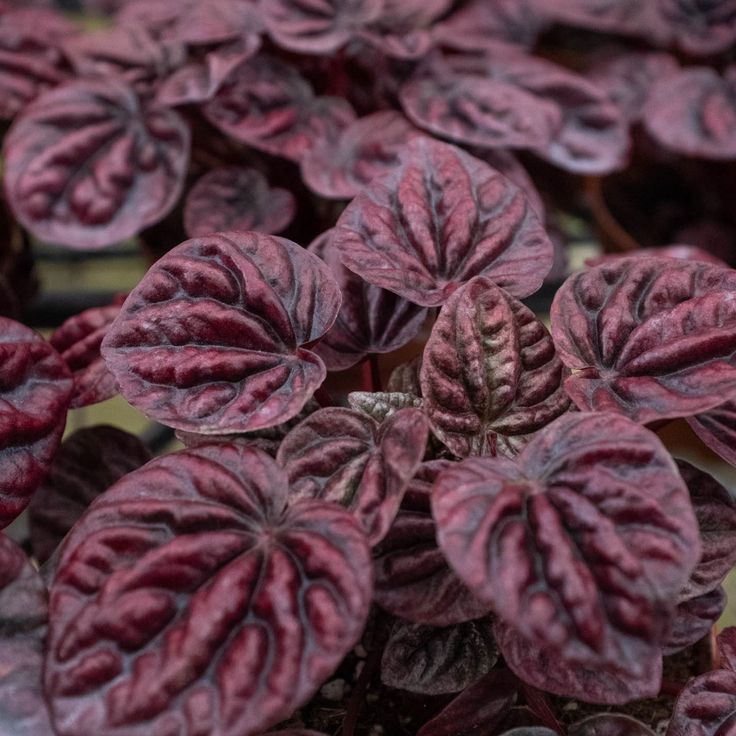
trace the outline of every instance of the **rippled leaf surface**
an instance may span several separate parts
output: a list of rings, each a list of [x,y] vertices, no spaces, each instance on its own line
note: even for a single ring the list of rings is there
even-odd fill
[[[344,264],[372,284],[388,289],[421,306],[440,306],[463,283],[478,275],[484,275],[516,296],[524,297],[539,288],[552,263],[552,246],[523,192],[495,170],[457,148],[428,138],[417,138],[408,144],[398,166],[373,180],[348,206],[339,219],[333,242]]]
[[[254,168],[236,167],[223,167],[210,171],[198,180],[187,195],[184,216],[184,225],[188,236],[193,238],[224,231],[256,231],[268,234],[282,232],[289,224],[296,213],[296,201],[289,191],[279,188],[271,188],[262,173]]]
[[[65,363],[56,351],[34,331],[12,320],[0,317],[0,528],[7,526],[27,505],[47,470],[60,443],[72,390],[73,382]]]
[[[432,510],[437,523],[439,544],[451,565],[475,594],[490,604],[521,644],[559,661],[555,676],[568,671],[600,670],[605,676],[638,681],[659,657],[659,647],[667,635],[678,594],[699,559],[700,545],[697,524],[685,485],[667,451],[655,435],[626,418],[610,413],[569,413],[546,427],[523,449],[516,462],[501,458],[471,458],[441,471],[432,490]],[[513,651],[508,655],[503,636],[498,642],[511,668],[527,680],[527,672]],[[547,691],[587,699],[591,694],[577,688],[566,691],[552,681],[542,686]],[[657,692],[657,679],[648,683],[648,692]]]
[[[61,85],[29,105],[16,120],[4,141],[4,182],[9,204],[18,220],[39,239],[82,249],[98,248],[124,240],[166,215],[178,199],[188,164],[190,134],[188,126],[176,112],[157,106],[143,107],[133,90],[123,82],[112,78],[81,79]]]
[[[727,603],[727,597],[723,588],[719,586],[707,593],[691,598],[680,603],[677,607],[671,630],[663,647],[663,654],[668,655],[673,654],[693,645],[708,635],[724,611]]]
[[[279,449],[277,459],[288,475],[293,499],[316,498],[336,502],[350,509],[365,531],[371,544],[375,545],[386,535],[398,511],[405,489],[421,463],[427,441],[428,429],[424,415],[420,410],[409,408],[399,411],[381,425],[365,415],[348,409],[328,408],[313,413],[286,436]]]
[[[406,408],[421,408],[423,402],[421,398],[411,394],[395,392],[351,392],[348,396],[348,401],[350,408],[363,413],[380,423],[400,410]]]
[[[126,399],[146,414],[174,428],[200,433],[225,434],[250,431],[277,425],[298,414],[327,374],[320,358],[302,346],[321,337],[333,323],[340,305],[340,289],[321,260],[288,240],[255,233],[232,232],[186,241],[160,259],[131,293],[104,340],[101,352]]]
[[[567,372],[557,355],[550,334],[529,309],[486,277],[477,277],[455,292],[444,305],[425,347],[420,377],[424,407],[434,432],[456,456],[514,454],[526,438],[569,409],[569,400],[562,385]]]
[[[679,46],[690,54],[705,56],[725,51],[736,42],[736,2],[732,0],[707,0],[696,2],[689,0],[659,0],[658,5],[659,11],[673,33]]]
[[[552,334],[559,356],[574,373],[564,384],[572,399],[581,409],[614,410],[643,423],[659,419],[690,415],[713,408],[736,389],[736,272],[706,264],[649,257],[633,257],[602,265],[570,277],[557,292],[551,310]]]
[[[152,458],[151,454],[138,437],[111,426],[94,426],[78,430],[64,441],[56,455],[47,474],[38,490],[34,495],[28,508],[29,530],[34,557],[43,565],[93,500],[126,474],[138,468]]]
[[[689,418],[687,420],[693,430],[708,447],[732,465],[736,465],[736,401],[729,401],[712,409]]]
[[[716,734],[726,734],[731,730],[736,719],[736,672],[729,669],[720,669],[699,676],[689,681],[677,700],[667,732],[667,736],[716,736]]]
[[[252,736],[283,719],[309,699],[358,639],[367,616],[371,593],[370,558],[365,538],[350,514],[336,505],[306,500],[287,508],[287,478],[267,454],[235,444],[204,447],[161,457],[121,480],[90,508],[65,543],[51,591],[51,618],[44,684],[60,736],[98,736],[102,733],[155,736],[174,733],[218,733],[224,736]]]

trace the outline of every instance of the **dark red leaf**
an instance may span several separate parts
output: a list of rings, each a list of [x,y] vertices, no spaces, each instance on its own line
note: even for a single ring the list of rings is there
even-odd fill
[[[476,277],[456,291],[443,306],[425,348],[420,377],[424,409],[435,434],[457,456],[505,454],[513,456],[531,435],[568,410],[570,403],[562,385],[568,373],[557,356],[549,333],[533,312],[485,277]]]
[[[689,681],[677,700],[666,734],[668,736],[725,736],[731,732],[736,721],[736,672],[728,669],[720,669],[699,676]]]
[[[736,272],[707,264],[651,257],[633,257],[619,260],[571,276],[557,292],[551,309],[552,335],[561,358],[574,373],[564,384],[573,401],[582,409],[617,411],[643,423],[659,419],[690,415],[718,406],[736,387]]]
[[[337,199],[350,199],[357,195],[374,177],[387,171],[397,165],[400,153],[410,138],[420,133],[399,113],[391,109],[370,114],[354,121],[343,130],[337,140],[326,140],[311,150],[301,161],[301,174],[308,187],[321,196]]]
[[[654,736],[652,729],[640,721],[627,715],[615,713],[602,713],[590,716],[571,725],[568,730],[569,736]]]
[[[0,534],[0,663],[0,735],[5,736],[54,736],[42,690],[43,646],[48,615],[46,589],[39,575],[20,548],[7,536]]]
[[[417,736],[476,736],[482,733],[492,733],[512,708],[516,697],[518,682],[507,670],[498,669],[492,671],[467,688],[459,695],[436,716],[428,722],[418,731]]]
[[[101,402],[113,397],[118,393],[117,384],[100,353],[100,346],[110,326],[121,310],[122,302],[105,307],[95,307],[84,311],[68,319],[54,331],[48,341],[61,355],[74,377],[74,388],[70,408],[78,408]]]
[[[732,0],[702,0],[693,2],[693,0],[659,0],[657,8],[673,33],[679,46],[687,52],[694,55],[710,55],[726,51],[736,43],[736,2]]]
[[[716,587],[715,589],[702,595],[685,600],[678,605],[671,630],[663,647],[663,654],[671,655],[693,645],[709,634],[716,622],[724,611],[727,601],[726,593],[722,587]]]
[[[111,77],[102,79],[84,79],[64,84],[45,94],[25,109],[12,126],[4,141],[4,181],[9,203],[19,221],[40,239],[84,249],[97,248],[119,242],[164,217],[178,200],[188,163],[190,135],[188,126],[175,112],[163,107],[142,107],[134,92],[122,82]]]
[[[382,13],[385,0],[303,0],[262,0],[259,5],[267,30],[276,44],[286,49],[300,53],[328,55],[346,44],[356,32],[378,18]]]
[[[552,263],[552,245],[522,191],[503,176],[484,163],[453,146],[423,137],[409,141],[397,167],[373,180],[347,207],[339,219],[333,241],[344,264],[374,285],[388,289],[421,306],[440,306],[462,284],[477,275],[484,275],[519,298],[528,295],[539,288]]]
[[[498,655],[489,620],[483,619],[440,628],[414,624],[400,620],[395,621],[382,656],[381,669],[381,681],[390,687],[427,695],[436,695],[459,692],[469,686],[488,673],[497,661]]]
[[[406,488],[421,463],[427,441],[428,429],[424,414],[419,410],[409,408],[399,411],[381,425],[363,414],[342,408],[327,408],[314,413],[292,430],[283,440],[277,456],[289,479],[293,499],[311,498],[329,500],[347,507],[356,517],[372,545],[377,544],[387,533],[397,513]]]
[[[308,700],[359,638],[367,617],[371,592],[370,557],[366,539],[349,513],[333,504],[307,501],[285,508],[289,489],[285,475],[266,453],[234,444],[209,446],[167,455],[126,476],[91,505],[64,544],[51,591],[51,615],[44,684],[60,736],[96,736],[123,731],[127,736],[217,732],[223,736],[252,736],[283,719]]]
[[[29,531],[34,557],[43,565],[93,500],[126,474],[140,467],[151,459],[151,454],[138,437],[111,426],[95,426],[79,430],[70,436],[61,446],[45,478],[28,507]]]
[[[719,665],[723,668],[736,671],[736,627],[730,626],[721,631],[717,638],[717,646],[721,661]]]
[[[279,188],[270,188],[268,182],[261,172],[253,168],[235,167],[224,167],[212,170],[199,179],[187,195],[184,213],[184,225],[188,236],[194,238],[225,231],[256,231],[269,234],[282,231],[291,223],[296,211],[296,201],[289,191]]]
[[[374,564],[376,584],[375,601],[389,613],[416,623],[437,626],[446,626],[478,618],[488,613],[489,606],[477,600],[450,568],[436,541],[436,530],[430,509],[429,494],[433,482],[439,472],[450,465],[450,461],[438,460],[423,463],[407,488],[402,506],[388,534],[376,548]]]
[[[678,595],[701,556],[697,524],[686,487],[666,449],[652,432],[617,414],[568,413],[543,429],[522,451],[515,462],[501,458],[471,458],[441,471],[432,490],[432,510],[438,526],[438,541],[450,564],[475,594],[490,605],[524,646],[555,659],[560,675],[565,671],[601,671],[604,676],[639,681],[659,656],[659,648],[668,633]],[[514,650],[498,640],[507,662],[520,676],[539,686]],[[555,681],[542,686],[547,691],[595,701],[597,696],[576,687],[561,689]],[[639,697],[658,692],[659,682],[655,679]],[[602,702],[624,702],[615,691]]]
[[[102,354],[124,397],[147,415],[177,429],[206,434],[228,434],[276,426],[299,413],[326,375],[321,359],[302,346],[321,337],[333,323],[340,304],[340,290],[322,261],[288,240],[255,233],[231,232],[186,241],[160,259],[132,292],[102,343]]]
[[[681,244],[676,244],[661,247],[641,248],[633,253],[607,253],[585,260],[585,265],[590,268],[634,256],[652,256],[673,258],[681,260],[702,262],[724,267],[729,267],[725,262],[711,253],[698,247]]]
[[[661,145],[680,154],[705,158],[730,160],[736,158],[736,65],[729,66],[721,77],[714,69],[703,67],[690,67],[666,78],[654,86],[643,109],[643,118],[647,131]]]
[[[34,331],[9,319],[0,317],[0,528],[7,526],[27,505],[33,492],[38,486],[47,470],[60,443],[73,385],[73,381],[64,362],[56,351]]]
[[[730,464],[736,466],[736,401],[729,401],[705,412],[686,419],[693,430],[708,447],[719,455]]]
[[[337,251],[332,243],[333,229],[323,234],[309,246],[309,250],[326,262],[340,287],[343,298],[338,316],[333,326],[314,348],[314,352],[321,357],[328,369],[332,371],[348,369],[370,353],[387,353],[399,349],[416,337],[426,320],[427,310],[400,297],[392,292],[367,283],[359,276],[342,265]]]

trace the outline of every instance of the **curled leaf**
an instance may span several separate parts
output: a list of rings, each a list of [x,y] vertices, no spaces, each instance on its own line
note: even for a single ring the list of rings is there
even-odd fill
[[[726,461],[732,465],[736,465],[736,401],[728,401],[709,410],[687,418],[687,422],[704,443]]]
[[[696,677],[689,681],[677,699],[667,731],[665,736],[712,736],[728,733],[736,717],[736,672],[729,669],[719,669]]]
[[[663,654],[671,655],[693,645],[710,634],[716,622],[724,611],[727,601],[727,597],[723,588],[719,586],[707,593],[685,600],[678,605],[670,632],[663,647]]]

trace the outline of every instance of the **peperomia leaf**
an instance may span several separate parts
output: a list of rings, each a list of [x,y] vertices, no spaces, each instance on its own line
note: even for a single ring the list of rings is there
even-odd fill
[[[489,606],[479,601],[449,567],[447,561],[437,545],[435,524],[431,513],[429,496],[431,487],[438,473],[452,463],[445,460],[423,462],[407,488],[402,506],[388,534],[376,548],[374,564],[376,585],[375,600],[384,609],[394,615],[419,624],[446,626],[478,618],[488,613]]]
[[[253,168],[237,167],[223,167],[210,171],[198,180],[187,195],[184,213],[184,225],[187,235],[192,238],[225,231],[256,231],[269,234],[282,231],[291,223],[296,211],[296,201],[289,191],[279,188],[270,188],[268,182],[261,172]]]
[[[456,456],[465,457],[472,455],[499,454],[513,455],[526,438],[568,410],[570,403],[562,385],[568,373],[557,356],[550,335],[530,310],[486,277],[476,277],[456,291],[443,307],[425,347],[420,375],[423,404],[433,430]]]
[[[718,669],[691,679],[677,699],[667,731],[665,736],[718,736],[729,733],[736,718],[736,672],[729,669]]]
[[[381,425],[365,415],[343,408],[327,408],[315,412],[289,432],[280,446],[277,457],[289,479],[292,499],[317,498],[332,501],[347,507],[356,517],[372,545],[377,544],[387,533],[397,513],[406,488],[421,463],[427,441],[428,429],[424,415],[420,410],[409,408],[397,412]]]
[[[659,419],[690,415],[716,407],[736,388],[736,271],[701,263],[651,257],[632,257],[605,264],[570,277],[557,292],[551,309],[552,335],[559,355],[573,373],[564,386],[580,409],[613,410],[643,423]]]
[[[54,736],[42,688],[43,648],[48,615],[46,589],[39,575],[20,548],[7,536],[0,534],[0,662],[0,736]]]
[[[736,64],[726,69],[722,76],[712,69],[705,67],[692,67],[684,69],[655,85],[643,109],[643,119],[647,130],[656,141],[666,148],[687,156],[731,160],[736,158]]]
[[[333,241],[344,264],[370,283],[390,290],[421,306],[439,306],[460,286],[475,275],[484,275],[516,296],[524,297],[539,288],[552,263],[552,246],[523,192],[495,170],[457,148],[428,138],[418,138],[409,142],[397,167],[373,180],[348,206],[339,219]]]
[[[51,613],[45,673],[45,688],[59,736],[90,736],[123,731],[129,736],[157,733],[218,733],[224,736],[251,736],[280,721],[309,699],[358,639],[367,617],[371,593],[370,557],[366,540],[351,515],[334,504],[306,501],[287,507],[288,479],[269,455],[234,444],[208,446],[167,455],[126,476],[93,504],[64,543],[49,598]]]
[[[522,451],[515,462],[502,458],[471,458],[442,470],[432,490],[432,510],[438,526],[438,541],[452,567],[478,597],[487,602],[522,646],[559,662],[555,677],[567,672],[600,671],[604,677],[641,681],[659,658],[659,648],[667,635],[677,597],[699,559],[700,545],[697,524],[685,485],[674,463],[656,435],[624,417],[610,413],[568,413],[544,428]],[[498,644],[512,669],[536,686],[538,679],[519,658],[504,633]],[[542,685],[547,691],[595,701],[598,696],[571,684],[569,691],[554,681]],[[640,698],[657,691],[660,684],[656,675],[645,683]],[[616,692],[603,702],[624,702]]]
[[[348,402],[351,408],[367,415],[376,421],[382,422],[400,410],[406,408],[421,408],[423,402],[421,398],[412,394],[397,392],[351,392],[348,396]]]
[[[736,627],[730,626],[721,631],[717,637],[717,648],[720,659],[720,666],[725,669],[736,671]]]
[[[0,528],[7,526],[27,505],[47,470],[60,443],[74,381],[60,355],[34,331],[12,320],[0,316]]]
[[[131,293],[102,343],[102,354],[124,397],[144,413],[174,428],[206,434],[225,434],[256,430],[280,424],[298,414],[327,374],[320,358],[302,346],[319,338],[329,329],[339,309],[341,292],[321,260],[288,240],[255,233],[232,232],[186,241],[160,259]]]
[[[668,25],[680,47],[690,54],[707,56],[728,50],[736,41],[736,3],[732,0],[702,0],[694,2],[690,0],[658,0],[656,4],[659,12]]]
[[[339,312],[334,324],[313,351],[322,358],[329,371],[343,370],[352,366],[371,353],[388,353],[403,347],[417,336],[427,316],[427,310],[404,299],[392,292],[370,284],[341,264],[339,255],[332,242],[334,229],[320,235],[308,249],[327,263],[342,292],[342,301]]]
[[[616,713],[600,713],[588,717],[571,725],[568,730],[569,736],[655,736],[654,732],[650,727],[638,720],[628,715]]]
[[[707,593],[683,601],[677,607],[671,630],[663,647],[663,654],[671,655],[693,645],[710,634],[716,622],[724,611],[727,601],[727,597],[723,588],[719,586]]]
[[[74,388],[70,408],[78,408],[104,401],[116,395],[118,391],[116,382],[100,354],[100,347],[103,339],[114,320],[120,312],[123,299],[106,307],[93,307],[69,318],[51,334],[49,342],[60,354],[72,373],[74,380]]]
[[[46,562],[63,539],[93,500],[126,474],[138,468],[152,458],[151,454],[138,437],[111,426],[86,427],[74,433],[61,445],[42,484],[32,498],[28,508],[29,534],[34,556],[40,564]]]
[[[588,267],[594,267],[626,258],[646,256],[666,257],[689,261],[698,261],[724,267],[729,267],[724,261],[711,253],[698,247],[682,244],[675,244],[666,246],[647,248],[640,248],[633,253],[607,253],[586,259],[584,264]]]
[[[83,249],[99,248],[127,238],[166,215],[179,197],[188,163],[190,132],[184,120],[175,112],[163,107],[143,106],[132,89],[120,80],[111,77],[82,79],[66,83],[43,95],[25,109],[15,121],[4,142],[4,182],[9,204],[20,223],[40,239]]]
[[[708,447],[732,465],[736,465],[736,399],[719,405],[712,409],[692,417],[687,417],[687,421],[693,430]]]

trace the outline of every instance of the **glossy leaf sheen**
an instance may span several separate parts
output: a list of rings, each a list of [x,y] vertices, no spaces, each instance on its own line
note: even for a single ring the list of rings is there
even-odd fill
[[[79,430],[64,441],[56,455],[48,473],[32,499],[28,509],[29,531],[34,557],[43,565],[93,500],[126,474],[140,467],[151,459],[151,454],[138,437],[111,426],[94,426]]]
[[[543,324],[536,319],[533,312],[485,277],[476,277],[455,292],[443,307],[425,347],[420,377],[424,407],[434,432],[456,456],[514,454],[514,444],[543,427],[568,409],[570,403],[562,385],[567,372],[556,354],[552,340]]]
[[[339,219],[333,242],[344,264],[372,284],[388,289],[421,306],[438,306],[445,302],[456,288],[476,275],[484,275],[516,296],[523,297],[537,290],[552,264],[552,245],[522,191],[499,173],[457,148],[428,138],[417,138],[408,144],[398,166],[373,180],[348,206]]]
[[[291,431],[283,440],[277,456],[289,479],[292,499],[311,498],[329,500],[345,506],[355,515],[373,545],[377,544],[387,533],[398,511],[405,489],[421,463],[427,441],[428,429],[425,417],[419,409],[402,409],[381,425],[363,414],[342,408],[327,408],[315,412]]]
[[[232,232],[186,241],[158,260],[131,294],[104,340],[101,352],[126,399],[146,414],[174,428],[201,433],[224,434],[256,430],[277,425],[296,415],[326,377],[322,360],[301,345],[322,337],[334,320],[340,304],[340,290],[321,261],[290,241],[256,233]]]
[[[686,488],[668,452],[653,433],[616,414],[569,413],[546,427],[523,450],[515,462],[500,458],[471,458],[440,472],[432,491],[432,510],[437,523],[439,544],[451,565],[478,597],[493,605],[494,611],[525,645],[558,659],[558,670],[600,670],[603,675],[639,680],[658,658],[659,646],[666,636],[677,596],[699,559],[700,547],[697,526]],[[510,666],[526,680],[526,669],[499,639],[499,645]],[[544,690],[585,699],[591,696],[583,690],[560,691],[552,681]],[[657,691],[656,679],[647,689]]]
[[[27,505],[47,470],[60,443],[72,390],[73,382],[65,363],[56,351],[34,331],[12,320],[0,317],[0,528],[7,526]]]
[[[573,401],[582,409],[617,411],[643,423],[658,419],[685,416],[716,407],[736,386],[736,272],[706,264],[649,257],[633,257],[602,265],[570,277],[557,292],[551,308],[552,335],[560,357],[574,373],[564,384]]]
[[[285,508],[289,488],[284,474],[265,453],[233,444],[204,447],[160,457],[117,483],[90,508],[65,543],[51,591],[51,616],[44,686],[51,701],[55,726],[61,736],[96,736],[123,732],[128,736],[217,733],[226,736],[251,736],[284,718],[309,699],[359,637],[367,617],[371,593],[368,546],[352,516],[335,505],[309,501]]]
[[[727,601],[726,593],[722,587],[718,587],[713,590],[700,596],[691,598],[680,603],[677,608],[671,630],[663,647],[663,654],[671,655],[693,645],[705,637],[708,636],[725,609]]]
[[[81,79],[61,85],[28,106],[16,120],[4,141],[4,181],[9,203],[19,221],[39,239],[83,249],[98,248],[124,240],[166,215],[179,197],[188,163],[190,136],[189,128],[176,112],[163,107],[143,107],[132,89],[121,81],[111,77],[103,79]]]

